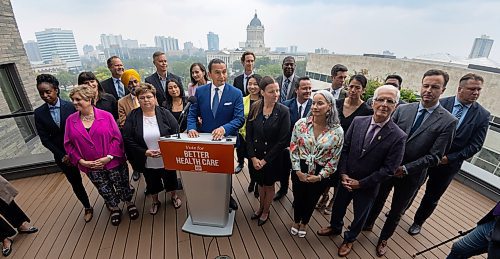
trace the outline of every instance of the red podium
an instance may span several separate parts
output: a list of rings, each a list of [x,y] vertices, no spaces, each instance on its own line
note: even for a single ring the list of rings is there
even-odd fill
[[[231,137],[225,138],[220,141],[213,141],[211,134],[203,133],[197,138],[188,138],[186,133],[182,133],[180,138],[173,136],[169,138],[161,138],[159,143],[164,163],[166,169],[175,170],[180,170],[181,177],[188,204],[189,216],[182,228],[185,232],[207,236],[228,236],[232,235],[235,212],[229,210],[229,202],[231,186],[231,175],[234,171],[234,145],[236,141],[236,137]]]

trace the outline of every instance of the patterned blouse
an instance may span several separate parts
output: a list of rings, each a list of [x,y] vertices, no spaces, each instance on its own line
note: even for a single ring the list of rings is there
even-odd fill
[[[302,172],[313,175],[315,171],[315,164],[325,167],[319,172],[323,178],[327,178],[336,171],[340,156],[343,144],[344,134],[343,130],[339,124],[332,128],[327,128],[319,135],[317,140],[314,138],[313,117],[309,116],[301,119],[296,123],[292,132],[292,136],[290,146],[290,153],[292,164],[292,170],[296,171],[300,171],[300,160],[305,160],[305,161],[309,168],[309,172]]]

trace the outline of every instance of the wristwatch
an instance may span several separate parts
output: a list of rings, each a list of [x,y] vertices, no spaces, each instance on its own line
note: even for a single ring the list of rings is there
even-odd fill
[[[105,156],[111,160],[113,160],[114,157],[111,155],[109,155]]]

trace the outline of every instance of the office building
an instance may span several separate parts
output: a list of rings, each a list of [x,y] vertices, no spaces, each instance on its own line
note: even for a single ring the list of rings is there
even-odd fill
[[[482,35],[481,38],[475,38],[474,43],[468,58],[470,59],[475,58],[479,58],[484,57],[488,58],[493,44],[494,40],[490,39],[490,37],[486,35]]]
[[[62,61],[66,62],[68,69],[71,70],[77,71],[81,69],[82,65],[77,49],[74,36],[72,30],[63,30],[59,28],[51,28],[39,32],[35,32],[36,37],[40,52],[43,62],[48,63],[52,62],[55,57],[59,57]]]
[[[154,39],[156,48],[164,52],[174,51],[178,51],[179,49],[178,39],[172,38],[174,37],[155,36],[155,38]]]
[[[218,51],[219,49],[219,38],[218,34],[212,33],[214,32],[209,32],[207,35],[208,46],[208,50],[211,51]]]
[[[39,49],[37,42],[30,40],[28,42],[24,43],[24,48],[25,46],[26,51],[29,61],[33,63],[42,61],[41,55]]]

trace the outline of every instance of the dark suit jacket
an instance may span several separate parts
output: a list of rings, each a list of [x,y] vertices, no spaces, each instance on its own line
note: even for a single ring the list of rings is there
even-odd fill
[[[237,88],[241,91],[243,96],[247,96],[248,95],[248,91],[245,91],[244,84],[244,78],[245,74],[241,74],[234,79],[233,86]]]
[[[447,157],[450,163],[461,163],[465,160],[471,157],[481,149],[485,139],[489,124],[490,113],[478,103],[474,102],[469,109],[461,124],[457,130],[450,149],[447,155]],[[451,96],[440,100],[442,106],[451,113],[453,110],[455,96]]]
[[[428,168],[432,166],[437,166],[442,158],[450,148],[454,136],[457,119],[441,106],[438,106],[426,119],[414,133],[407,138],[404,157],[402,163],[406,168],[409,175],[416,175],[415,178],[426,174]],[[393,115],[393,121],[407,134],[409,134],[418,111],[419,103],[414,103],[399,105]]]
[[[157,92],[156,93],[157,100],[159,105],[164,107],[165,104],[167,91],[163,89],[161,82],[157,73],[158,72],[154,72],[154,73],[147,77],[145,80],[146,83],[149,83],[155,86]],[[183,87],[182,83],[182,79],[178,76],[174,74],[167,72],[166,80],[173,79],[177,80],[180,84],[179,87]]]
[[[289,91],[286,100],[297,97],[296,96],[295,90],[298,86],[298,81],[299,77],[296,75],[294,75],[294,77],[292,81],[289,85]],[[281,75],[275,79],[281,90],[281,88],[283,81],[283,75]]]
[[[112,77],[109,78],[101,82],[100,83],[106,93],[110,94],[117,100],[121,99],[120,98],[117,93],[114,82]],[[124,86],[125,94],[125,95],[129,94],[129,89],[128,91],[127,86]]]
[[[210,83],[197,88],[195,95],[197,102],[192,104],[190,107],[187,119],[187,131],[194,129],[202,133],[210,133],[215,129],[221,126],[225,128],[225,136],[237,136],[238,131],[244,123],[244,111],[242,94],[240,90],[226,83],[224,87],[215,118],[214,118],[211,107],[211,91],[212,83]],[[202,124],[198,127],[197,123],[198,117],[202,117]]]
[[[246,139],[248,155],[249,158],[256,157],[259,159],[263,159],[268,163],[274,161],[279,157],[281,157],[282,152],[289,144],[291,132],[289,131],[290,127],[290,115],[287,107],[280,103],[276,103],[271,115],[264,123],[262,113],[254,120],[250,120],[253,116],[252,112],[249,113],[248,120],[246,123]],[[260,103],[263,107],[263,102]]]
[[[372,116],[359,116],[354,119],[344,138],[344,143],[339,164],[339,168],[338,173],[345,174],[354,179],[358,180],[362,189],[369,189],[376,192],[380,183],[390,178],[402,162],[407,135],[393,122],[389,120],[374,137],[372,143],[363,152],[364,140],[371,122]]]
[[[300,118],[299,116],[297,102],[295,97],[284,102],[283,105],[287,106],[289,110],[290,116],[290,131],[291,133],[295,124]],[[306,117],[310,110],[312,104],[312,100],[310,98],[307,102],[304,112],[304,117]]]
[[[123,133],[123,137],[125,148],[128,160],[132,163],[134,170],[145,170],[146,158],[145,153],[148,149],[146,143],[144,142],[143,121],[143,113],[141,108],[138,108],[131,111],[125,122]],[[160,136],[172,135],[177,133],[178,125],[177,121],[173,115],[169,111],[162,107],[157,106],[155,111],[160,133]]]
[[[63,143],[64,141],[64,133],[66,122],[67,117],[76,111],[73,105],[69,102],[63,100],[59,98],[60,102],[60,127],[53,121],[48,105],[49,104],[44,104],[37,108],[34,112],[35,125],[42,144],[53,153],[55,161],[59,163],[66,154]]]

